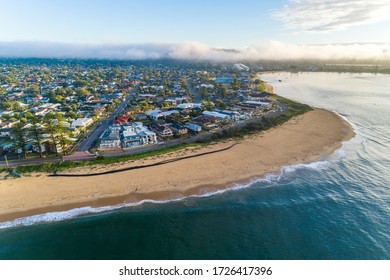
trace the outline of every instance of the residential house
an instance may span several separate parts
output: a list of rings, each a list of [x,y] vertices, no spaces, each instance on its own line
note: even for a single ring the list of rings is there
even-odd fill
[[[180,109],[190,109],[201,108],[202,106],[202,104],[198,103],[183,103],[181,104],[180,104],[175,108]]]
[[[223,121],[227,121],[231,119],[231,117],[229,115],[220,113],[221,112],[213,111],[203,111],[203,113],[202,114],[209,117],[212,117],[223,120]]]
[[[102,149],[124,148],[128,148],[140,146],[157,143],[157,137],[155,132],[151,131],[140,122],[135,122],[132,124],[125,123],[124,125],[114,125],[109,127],[109,128],[101,137],[99,148]]]
[[[273,105],[272,104],[271,102],[259,101],[254,101],[248,100],[250,101],[245,101],[244,104],[255,107],[260,107],[269,108]]]
[[[101,135],[100,140],[99,149],[112,149],[119,148],[121,147],[121,143],[119,131],[118,131],[116,126],[110,126],[108,130],[107,130]]]
[[[135,128],[134,126],[124,126],[123,128],[122,137],[123,135],[122,142],[122,146],[123,148],[134,147],[143,145],[143,143],[141,137],[136,133]]]
[[[10,137],[10,135],[12,128],[1,128],[0,131],[0,137]]]
[[[157,137],[155,132],[151,131],[145,126],[140,122],[134,122],[132,126],[134,127],[134,131],[140,136],[142,141],[142,145],[151,144],[157,143]]]
[[[183,135],[188,134],[188,129],[185,127],[178,124],[174,124],[170,127],[174,135],[179,136]]]
[[[201,132],[202,128],[201,126],[196,124],[190,123],[185,123],[185,127],[195,132]]]
[[[244,113],[240,111],[236,111],[222,110],[214,110],[214,112],[215,112],[226,115],[228,116],[230,120],[236,121],[236,122],[245,120],[249,118],[251,116],[248,114]]]
[[[157,125],[153,127],[153,130],[157,132],[158,135],[162,138],[168,138],[173,136],[173,132],[171,128],[167,125]]]
[[[105,111],[105,108],[103,107],[95,107],[94,110],[94,114],[96,114],[98,116],[102,115]]]
[[[210,84],[201,84],[200,87],[203,87],[207,89],[213,89],[214,87],[214,85]]]
[[[118,117],[113,121],[113,124],[122,125],[128,122],[128,117],[123,115]]]
[[[91,118],[78,118],[71,123],[70,127],[72,128],[76,128],[80,130],[85,129],[85,128],[93,123],[93,119]]]

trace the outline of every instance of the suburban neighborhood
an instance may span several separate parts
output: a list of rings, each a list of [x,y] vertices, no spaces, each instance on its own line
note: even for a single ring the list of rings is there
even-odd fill
[[[30,158],[41,159],[60,156],[62,161],[76,152],[79,158],[108,154],[113,151],[127,151],[145,146],[157,145],[180,139],[189,141],[230,126],[250,120],[281,109],[280,104],[273,99],[269,89],[258,77],[258,66],[250,67],[241,63],[217,65],[204,64],[136,63],[104,61],[69,61],[65,64],[58,60],[32,60],[28,62],[2,60],[0,64],[0,145],[1,159],[7,164],[13,160],[22,160]]]

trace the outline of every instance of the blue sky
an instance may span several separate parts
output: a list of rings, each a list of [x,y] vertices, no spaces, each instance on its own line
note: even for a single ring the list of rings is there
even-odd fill
[[[360,43],[372,42],[389,43],[390,39],[387,29],[390,25],[390,0],[288,0],[268,1],[246,0],[105,0],[53,0],[0,0],[1,13],[0,22],[0,54],[6,54],[6,47],[21,42],[41,45],[46,42],[71,44],[74,50],[76,46],[95,45],[169,44],[183,44],[183,42],[195,42],[214,47],[235,48],[262,47],[278,42],[298,45]]]
[[[21,40],[33,41],[82,42],[100,43],[105,42],[126,43],[165,42],[198,41],[209,44],[233,47],[261,42],[274,34],[273,30],[278,30],[279,24],[270,15],[270,10],[279,7],[272,1],[264,1],[242,0],[238,1],[216,0],[198,0],[194,1],[172,0],[142,0],[118,0],[112,1],[102,0],[92,1],[58,0],[54,1],[42,0],[27,1],[14,0],[10,1],[1,1],[2,10],[0,40],[4,41]]]

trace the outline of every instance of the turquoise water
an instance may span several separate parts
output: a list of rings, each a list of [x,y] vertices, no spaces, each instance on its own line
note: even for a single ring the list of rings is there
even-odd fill
[[[263,79],[274,84],[279,94],[316,106],[335,111],[346,117],[355,127],[357,136],[343,145],[342,149],[316,163],[285,167],[280,174],[270,174],[246,186],[236,186],[233,190],[202,197],[195,197],[159,204],[148,202],[138,205],[113,209],[98,209],[86,208],[60,213],[52,213],[0,224],[0,259],[390,259],[390,76],[366,74],[306,73],[295,75],[283,73],[263,76]]]

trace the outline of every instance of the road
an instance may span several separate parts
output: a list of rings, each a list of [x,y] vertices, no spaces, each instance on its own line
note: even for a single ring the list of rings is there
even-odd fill
[[[59,155],[58,157],[52,158],[53,157],[47,158],[38,158],[30,159],[14,160],[8,161],[9,168],[10,167],[22,165],[30,165],[43,163],[48,162],[59,162],[61,161],[61,157]],[[1,161],[0,163],[0,167],[3,168],[7,167],[5,161]]]
[[[77,148],[76,151],[88,151],[99,138],[105,130],[107,130],[114,120],[116,116],[120,115],[125,109],[129,101],[133,100],[133,95],[137,90],[139,86],[135,86],[137,87],[134,87],[130,94],[127,95],[126,99],[117,105],[113,113],[106,119],[97,124],[93,131],[89,132],[86,136],[86,138],[79,143]]]
[[[199,141],[200,140],[210,140],[213,134],[225,128],[223,128],[215,132],[206,132],[187,138],[180,138],[152,145],[144,146],[123,151],[106,151],[102,153],[105,156],[109,157],[138,154],[142,153],[166,148],[175,146],[186,143]],[[111,116],[110,118],[103,121],[101,125],[90,134],[89,138],[95,140],[89,140],[85,139],[82,143],[86,143],[84,149],[98,139],[103,131],[108,128],[115,116]],[[33,164],[37,164],[45,162],[58,162],[62,159],[59,157],[54,158],[9,161],[9,166],[13,166]],[[95,157],[88,153],[86,149],[82,151],[78,151],[71,155],[64,157],[65,160],[81,160]],[[285,104],[278,102],[277,103],[280,109],[276,111],[272,111],[264,115],[263,117],[268,118],[276,117],[286,111],[288,108]],[[241,128],[250,123],[254,123],[260,121],[262,117],[260,117],[247,120],[243,122],[234,124],[233,127]],[[120,106],[116,112],[116,113],[120,113],[125,107]],[[0,167],[6,167],[5,161],[0,161]],[[131,96],[129,97],[131,101]]]
[[[186,81],[188,88],[190,92],[193,96],[193,103],[201,103],[202,98],[201,97],[198,91],[196,90],[191,86],[190,79],[187,79]]]
[[[283,113],[287,111],[288,109],[287,105],[284,105],[286,104],[280,102],[276,102],[276,103],[280,109],[275,111],[272,111],[264,115],[263,117],[267,118],[271,118],[276,117]]]
[[[94,143],[102,134],[108,127],[112,122],[114,119],[113,115],[109,117],[109,118],[102,121],[98,124],[96,126],[94,130],[88,134],[87,135],[85,139],[81,141],[76,150],[77,151],[87,151],[91,148]]]
[[[106,151],[102,153],[104,156],[111,157],[129,155],[133,155],[162,149],[177,146],[182,144],[204,140],[210,140],[212,137],[212,135],[221,131],[226,128],[222,128],[218,130],[213,132],[203,132],[197,135],[187,138],[182,138],[171,140],[167,142],[164,142],[152,145],[144,146],[133,148],[123,151]],[[271,111],[263,116],[265,118],[272,118],[277,116],[285,112],[288,108],[284,103],[276,102],[280,109],[275,111]],[[230,127],[244,128],[243,127],[251,123],[255,123],[261,121],[263,117],[258,117],[256,118],[252,118],[242,122],[234,124]]]

